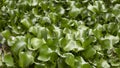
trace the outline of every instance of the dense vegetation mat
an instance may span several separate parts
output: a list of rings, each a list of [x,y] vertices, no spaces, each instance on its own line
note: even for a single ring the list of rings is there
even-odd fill
[[[119,68],[120,66],[120,5],[120,1],[118,0],[0,0],[0,66],[3,68]]]

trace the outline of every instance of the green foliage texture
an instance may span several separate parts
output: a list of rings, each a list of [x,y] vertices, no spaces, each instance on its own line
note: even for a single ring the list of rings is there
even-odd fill
[[[4,38],[0,38],[0,43],[3,45],[0,49],[0,67],[3,68],[119,68],[120,66],[120,0],[0,0],[0,36]]]

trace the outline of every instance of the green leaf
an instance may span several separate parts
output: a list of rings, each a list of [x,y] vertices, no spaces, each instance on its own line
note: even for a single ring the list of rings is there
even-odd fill
[[[46,1],[42,1],[41,0],[40,5],[43,10],[47,10],[48,6],[48,2]]]
[[[2,56],[3,58],[2,51],[0,51],[0,52],[0,67],[3,66],[3,61]]]
[[[52,61],[54,64],[54,60],[55,62],[58,58],[58,54],[56,52],[52,52],[51,54],[50,61]]]
[[[38,4],[38,0],[32,0],[34,1],[29,0],[27,1],[30,6],[36,6]]]
[[[32,12],[37,18],[38,14],[38,8],[33,8],[32,11]]]
[[[100,42],[103,49],[110,49],[108,48],[112,49],[114,44],[118,43],[119,41],[119,37],[118,36],[106,35],[105,38],[101,38],[101,41]]]
[[[80,12],[79,8],[73,7],[72,8],[69,12],[69,16],[73,18],[77,17]]]
[[[13,48],[11,48],[14,53],[14,54],[18,54],[19,51],[24,49],[26,46],[27,45],[25,41],[24,40],[20,40],[19,42],[19,40],[11,47]]]
[[[37,50],[39,48],[44,44],[45,44],[45,43],[44,39],[32,38],[31,41],[31,47],[29,44],[28,47],[30,49]]]
[[[68,43],[64,48],[65,51],[71,51],[72,50],[76,52],[83,50],[85,49],[80,46],[82,45],[78,45],[75,41],[72,40],[68,42]]]
[[[59,41],[60,43],[60,47],[63,48],[66,46],[69,41],[67,41],[69,40],[65,38],[61,38]]]
[[[15,44],[17,41],[15,37],[10,37],[7,41],[8,46],[11,46],[15,45]]]
[[[97,66],[97,67],[102,68],[100,67],[105,68],[110,68],[110,66],[106,60],[102,59],[100,59],[99,62],[96,63],[98,63]]]
[[[70,68],[70,66],[68,66],[63,58],[58,58],[57,62],[58,66],[58,68]]]
[[[11,36],[11,34],[9,30],[6,30],[2,32],[3,37],[7,39]]]
[[[74,55],[71,53],[65,53],[64,56],[65,56],[65,60],[66,64],[71,65],[69,66],[74,67],[75,61]]]
[[[110,43],[110,40],[109,39],[105,39],[101,41],[100,40],[101,46],[103,49],[108,49],[112,47]]]
[[[55,33],[57,38],[60,38],[61,36],[61,29],[58,27],[54,26],[54,30],[53,30]]]
[[[107,61],[103,61],[102,63],[102,67],[106,68],[110,68],[110,66]]]
[[[44,40],[47,40],[49,30],[46,28],[45,28],[41,29],[41,30],[38,34],[37,36],[41,38],[44,38]]]
[[[38,28],[35,26],[33,26],[29,28],[29,32],[33,33],[31,34],[37,35]]]
[[[87,10],[93,11],[91,12],[96,13],[98,10],[98,6],[93,5],[89,4],[87,8],[89,9]]]
[[[92,68],[90,64],[86,63],[84,64],[82,64],[81,68]]]
[[[92,68],[92,67],[89,63],[85,62],[85,61],[81,56],[77,56],[75,62],[75,67],[78,68]]]
[[[49,13],[49,16],[52,22],[55,23],[57,22],[57,14],[55,13],[51,13],[53,12]]]
[[[120,1],[118,0],[0,0],[0,34],[4,38],[0,38],[0,68],[14,67],[17,68],[30,68],[28,67],[37,68],[119,68],[120,66],[120,54],[119,56],[120,50]],[[2,46],[5,45],[7,46]],[[10,59],[9,61],[7,60]]]
[[[63,7],[59,6],[57,8],[59,13],[57,14],[63,15],[65,13],[65,9]]]
[[[1,60],[0,61],[0,67],[4,65],[3,64]],[[1,58],[1,57],[0,56],[0,58]]]
[[[21,22],[26,28],[30,28],[32,24],[31,23],[29,19],[24,18],[24,19],[21,20]]]
[[[119,38],[120,37],[111,35],[107,35],[106,34],[105,39],[109,39],[111,44],[113,45],[119,42]]]
[[[88,39],[87,37],[83,43],[83,47],[85,48],[89,46],[93,41],[94,43],[95,38],[93,36],[89,36]]]
[[[61,21],[61,26],[62,28],[66,27],[66,29],[69,25],[68,26],[69,19],[65,18],[62,18]]]
[[[34,68],[46,68],[45,64],[41,63],[35,63],[35,64]]]
[[[47,39],[47,46],[51,49],[55,51],[57,49],[58,45],[58,40],[56,39]]]
[[[5,54],[4,59],[4,63],[9,67],[14,67],[14,60],[11,54]]]
[[[19,55],[19,66],[23,68],[27,67],[34,62],[34,57],[33,57],[31,52],[20,52]]]
[[[94,29],[93,32],[96,38],[99,39],[103,36],[102,31],[103,30],[102,25],[98,24],[97,24]]]
[[[51,52],[52,52],[50,48],[49,49],[47,45],[42,45],[39,50],[39,56],[36,58],[41,61],[46,61],[50,60]]]
[[[41,24],[49,23],[50,25],[51,21],[49,17],[43,17],[41,20]]]
[[[86,58],[91,58],[96,54],[96,50],[94,48],[90,47],[84,51],[83,54],[85,57]]]
[[[119,58],[120,56],[120,48],[115,48],[115,53],[118,54]]]

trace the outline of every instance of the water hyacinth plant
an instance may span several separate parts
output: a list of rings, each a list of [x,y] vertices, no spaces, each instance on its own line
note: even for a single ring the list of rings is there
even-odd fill
[[[0,0],[0,68],[119,68],[120,66],[120,1],[118,0]]]

